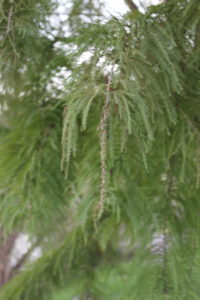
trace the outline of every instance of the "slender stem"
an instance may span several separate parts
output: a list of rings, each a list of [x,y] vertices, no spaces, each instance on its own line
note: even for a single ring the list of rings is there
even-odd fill
[[[10,8],[8,16],[7,31],[6,29],[5,37],[7,37],[11,31],[12,29],[12,25],[13,11],[13,4]]]
[[[163,250],[163,267],[162,271],[163,281],[163,290],[164,298],[165,300],[167,293],[168,295],[168,291],[167,276],[167,234],[166,230],[167,232],[167,227],[166,216],[164,216],[163,225],[163,248],[162,246]]]
[[[170,169],[167,178],[167,183],[165,196],[165,200],[163,214],[163,227],[162,225],[163,231],[163,244],[162,248],[163,262],[162,270],[163,284],[163,291],[164,299],[167,299],[167,294],[168,296],[169,290],[167,276],[167,254],[168,256],[167,250],[168,246],[167,219],[167,210],[169,203],[168,201],[171,200],[172,195],[173,183],[173,174],[172,170],[173,166],[173,163],[175,159],[175,157],[174,155],[171,159],[170,164]]]

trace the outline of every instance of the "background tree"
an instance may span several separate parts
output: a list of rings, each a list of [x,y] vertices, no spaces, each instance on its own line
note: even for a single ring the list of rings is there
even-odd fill
[[[0,0],[1,70],[0,189],[1,193],[0,212],[0,224],[7,239],[15,232],[27,232],[42,250],[42,256],[32,264],[23,264],[22,270],[1,289],[0,299],[4,300],[65,299],[129,300],[134,299],[199,299],[200,260],[199,243],[200,230],[199,213],[200,209],[199,194],[200,166],[199,112],[200,106],[200,4],[198,0],[171,0],[150,9],[143,15],[135,9],[121,18],[104,18],[101,7],[91,0],[67,2],[67,18],[54,26],[57,2],[46,0],[28,0],[8,1]]]

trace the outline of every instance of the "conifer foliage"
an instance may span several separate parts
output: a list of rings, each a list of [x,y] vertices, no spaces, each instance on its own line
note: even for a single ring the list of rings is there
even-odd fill
[[[56,16],[58,1],[44,0],[0,0],[0,63],[1,75],[0,98],[0,225],[6,237],[15,232],[26,232],[41,248],[42,256],[34,262],[24,264],[20,271],[0,290],[0,300],[75,300],[153,300],[176,300],[181,299],[200,300],[200,199],[200,0],[170,0],[148,9],[144,15],[135,9],[120,18],[104,18],[102,6],[91,0],[65,1],[67,12],[65,21],[51,22]]]

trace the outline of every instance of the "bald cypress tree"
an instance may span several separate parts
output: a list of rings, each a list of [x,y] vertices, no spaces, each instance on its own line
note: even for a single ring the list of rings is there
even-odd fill
[[[8,283],[1,288],[0,300],[34,300],[38,299],[71,300],[77,299],[106,300],[199,299],[200,291],[200,217],[199,182],[200,178],[200,0],[170,0],[149,9],[143,15],[128,1],[130,12],[120,18],[104,18],[102,7],[92,0],[64,2],[65,18],[57,19],[58,1],[42,0],[0,0],[0,67],[1,71],[0,118],[0,225],[7,240],[15,231],[29,234],[33,245],[39,245],[43,255],[33,263],[23,260]]]

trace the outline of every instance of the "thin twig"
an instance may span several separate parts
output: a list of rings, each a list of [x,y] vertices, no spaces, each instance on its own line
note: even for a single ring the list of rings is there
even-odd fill
[[[163,255],[163,267],[162,271],[163,281],[163,293],[165,299],[168,292],[167,275],[167,229],[166,216],[164,216],[163,225],[163,245],[162,249]]]
[[[190,126],[199,138],[200,138],[200,133],[198,128],[193,124],[192,120],[190,120],[190,119],[186,113],[180,108],[179,109],[184,117],[187,121]]]
[[[6,38],[12,30],[12,24],[13,10],[13,4],[10,8],[8,16],[7,31],[6,29],[5,38]]]
[[[168,201],[171,200],[172,195],[173,183],[173,178],[172,169],[170,169],[167,178],[167,183],[166,190],[164,207],[163,214],[163,224],[162,228],[163,234],[163,242],[162,246],[163,264],[162,270],[163,284],[163,291],[164,299],[168,299],[167,298],[169,292],[169,288],[167,278],[167,262],[168,264],[167,258],[168,252],[167,254],[168,242],[167,223],[166,209],[167,210],[169,204]],[[175,159],[175,156],[173,156],[171,162]]]

